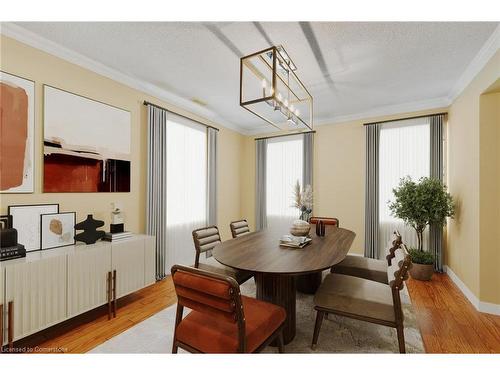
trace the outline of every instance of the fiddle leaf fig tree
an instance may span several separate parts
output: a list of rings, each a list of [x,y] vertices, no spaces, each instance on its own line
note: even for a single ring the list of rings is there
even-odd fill
[[[410,177],[405,177],[400,180],[399,185],[393,191],[395,199],[389,202],[389,208],[393,216],[400,218],[408,225],[416,230],[418,242],[418,250],[423,252],[423,233],[428,225],[434,225],[445,226],[447,217],[453,217],[455,212],[455,206],[452,196],[448,193],[445,185],[439,180],[434,178],[424,177],[417,182],[413,181]]]

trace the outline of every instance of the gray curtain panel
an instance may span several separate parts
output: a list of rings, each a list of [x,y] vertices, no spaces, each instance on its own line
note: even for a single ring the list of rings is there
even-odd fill
[[[217,149],[218,135],[218,131],[213,128],[207,127],[207,202],[207,225],[217,225],[217,160],[218,154]]]
[[[443,132],[444,114],[430,116],[430,177],[443,181]],[[443,272],[443,253],[442,249],[443,245],[443,229],[441,226],[431,225],[429,233],[430,250],[434,252],[435,258],[435,270],[439,272]]]
[[[170,270],[166,270],[167,248],[166,230],[167,208],[166,192],[167,184],[167,170],[166,131],[168,112],[162,109],[148,105],[147,152],[148,150],[147,165],[147,187],[146,218],[146,230],[147,234],[156,236],[156,280],[162,280]]]
[[[308,185],[313,186],[313,147],[314,133],[307,133],[303,135],[303,179],[302,183],[304,187]]]
[[[381,124],[370,124],[365,126],[366,140],[366,171],[365,194],[365,242],[364,257],[379,259],[379,206],[378,202],[379,196],[379,143]]]
[[[256,230],[260,230],[267,227],[267,218],[266,195],[266,169],[267,147],[267,139],[256,140],[256,205],[255,209],[256,221]]]

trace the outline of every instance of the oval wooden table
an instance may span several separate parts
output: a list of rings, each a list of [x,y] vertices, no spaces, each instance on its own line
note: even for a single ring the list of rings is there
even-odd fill
[[[279,246],[279,241],[282,235],[288,231],[268,229],[250,233],[241,237],[226,241],[216,246],[213,251],[213,255],[217,261],[225,265],[236,269],[254,272],[256,284],[256,297],[261,300],[268,301],[284,307],[287,313],[283,334],[285,345],[293,340],[296,330],[296,283],[295,276],[307,274],[325,270],[342,261],[346,256],[355,237],[355,233],[347,229],[332,227],[327,228],[325,237],[317,237],[312,226],[310,235],[312,239],[311,243],[302,249],[296,249]]]

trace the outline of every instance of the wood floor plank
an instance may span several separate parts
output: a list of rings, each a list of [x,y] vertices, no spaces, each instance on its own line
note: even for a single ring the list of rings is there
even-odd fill
[[[425,349],[429,353],[500,353],[500,316],[479,313],[446,274],[436,274],[430,282],[408,280],[407,285],[415,310]],[[117,317],[108,321],[106,307],[99,308],[15,343],[15,347],[39,347],[46,348],[45,352],[83,353],[88,351],[175,303],[176,297],[172,281],[170,277],[118,301]]]

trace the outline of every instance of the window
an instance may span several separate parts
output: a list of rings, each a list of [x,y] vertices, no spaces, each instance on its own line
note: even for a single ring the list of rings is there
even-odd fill
[[[399,183],[402,177],[409,176],[415,181],[430,174],[430,121],[428,117],[420,118],[390,122],[383,124],[380,132],[379,151],[379,201],[380,249],[386,248],[394,230],[399,230],[404,241],[411,246],[416,246],[417,240],[413,228],[405,226],[403,221],[392,216],[387,203],[395,198],[392,191]],[[428,240],[427,229],[424,235],[424,245]]]
[[[267,217],[268,227],[287,225],[289,226],[294,219],[298,219],[300,214],[298,209],[292,207],[293,201],[293,192],[294,186],[298,180],[302,187],[303,165],[303,135],[291,136],[272,138],[268,140],[267,151],[266,184],[266,195]]]
[[[206,225],[207,140],[206,127],[170,114],[167,123],[167,192],[166,196],[167,202],[167,236],[168,268],[177,263],[189,265],[194,263],[194,253],[191,234],[193,229]]]

